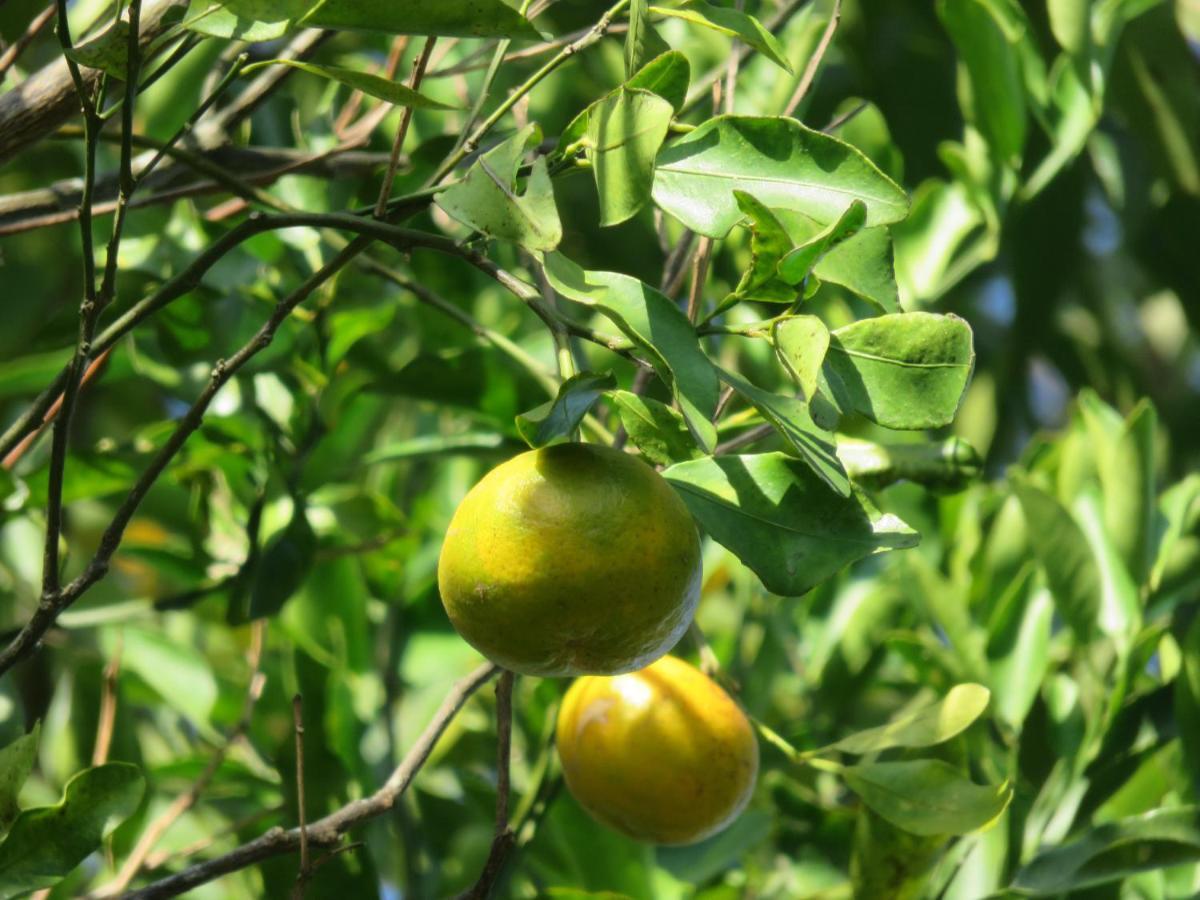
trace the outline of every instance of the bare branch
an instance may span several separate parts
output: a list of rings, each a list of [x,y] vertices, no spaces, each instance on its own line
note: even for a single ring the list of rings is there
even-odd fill
[[[2,84],[8,72],[24,50],[42,31],[55,17],[57,10],[55,3],[51,3],[29,23],[26,29],[0,56],[0,84]]]
[[[497,713],[497,796],[495,831],[489,854],[479,878],[473,887],[462,895],[462,900],[487,900],[502,870],[508,854],[514,843],[514,834],[508,826],[512,716],[512,696],[514,675],[511,671],[503,670],[496,687]]]
[[[309,839],[314,845],[332,848],[348,830],[391,810],[430,755],[439,738],[473,693],[499,672],[499,667],[489,663],[482,666],[455,684],[434,716],[400,765],[395,769],[381,788],[370,796],[350,803],[333,813],[308,826]],[[176,896],[229,873],[240,870],[272,857],[297,852],[300,841],[299,829],[284,830],[276,827],[258,838],[220,857],[204,862],[125,895],[126,900],[158,900]]]
[[[840,18],[841,0],[835,0],[829,20],[816,48],[809,60],[796,88],[784,109],[783,115],[788,116],[792,115],[806,95],[814,80],[821,63],[837,28]]]
[[[374,212],[375,218],[384,218],[397,170],[404,141],[407,134],[414,110],[412,106],[404,106],[400,112],[400,118],[392,147],[388,167],[378,197]],[[419,89],[432,52],[436,44],[436,36],[431,36],[426,39],[422,50],[414,64],[408,86],[414,91]]]

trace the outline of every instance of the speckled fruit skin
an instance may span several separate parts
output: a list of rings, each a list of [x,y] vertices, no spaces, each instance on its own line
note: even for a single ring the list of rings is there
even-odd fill
[[[758,746],[749,720],[731,697],[719,686],[693,666],[668,655],[643,670],[615,677],[586,677],[576,680],[565,696],[557,724],[557,744],[566,783],[578,802],[596,819],[638,840],[659,844],[689,844],[710,836],[730,824],[746,805],[754,789],[758,766]]]
[[[598,445],[568,443],[523,453],[493,469],[467,494],[452,518],[439,559],[438,580],[444,606],[458,634],[491,660],[518,673],[545,676],[622,673],[643,667],[674,647],[691,621],[698,598],[702,571],[699,537],[689,512],[664,479],[647,464],[625,453]]]

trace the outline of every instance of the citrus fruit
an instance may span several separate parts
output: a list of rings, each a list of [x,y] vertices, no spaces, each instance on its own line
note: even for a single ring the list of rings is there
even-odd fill
[[[567,443],[522,453],[489,472],[463,499],[448,528],[438,565],[439,588],[449,618],[461,636],[496,664],[520,673],[547,676],[620,673],[640,668],[670,650],[689,625],[698,598],[701,575],[700,543],[694,522],[683,503],[657,471],[631,455],[600,445]]]
[[[583,677],[574,682],[565,696],[557,724],[557,744],[566,783],[577,801],[596,819],[636,839],[659,844],[687,844],[706,838],[728,825],[746,805],[754,788],[758,764],[758,748],[750,723],[735,701],[718,685],[692,665],[667,655],[643,670],[614,677]]]

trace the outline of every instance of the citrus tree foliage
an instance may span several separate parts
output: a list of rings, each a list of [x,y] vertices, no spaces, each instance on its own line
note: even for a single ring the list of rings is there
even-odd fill
[[[1200,890],[1200,460],[1198,311],[1200,307],[1200,19],[1186,0],[809,0],[563,2],[482,0],[79,0],[0,3],[0,629],[0,896],[261,896],[766,897],[1194,897]],[[452,631],[436,593],[438,548],[455,505],[484,471],[517,452],[567,439],[622,446],[661,470],[705,535],[705,578],[697,625],[674,652],[699,659],[756,722],[763,766],[752,803],[730,828],[690,848],[637,845],[591,820],[564,789],[553,737],[564,680],[502,677],[496,703],[481,687],[497,673]]]

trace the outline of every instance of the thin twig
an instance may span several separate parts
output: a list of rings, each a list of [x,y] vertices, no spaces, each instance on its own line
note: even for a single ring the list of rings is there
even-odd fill
[[[836,31],[840,18],[841,0],[834,0],[833,8],[829,20],[796,88],[783,111],[783,116],[791,116],[805,97],[815,78],[817,72]]]
[[[293,900],[299,900],[303,897],[305,887],[311,872],[306,811],[304,765],[304,748],[303,743],[304,733],[302,696],[298,693],[293,696],[292,702],[296,757],[297,812],[300,842],[300,866],[292,893]]]
[[[98,727],[93,749],[92,766],[99,766],[108,761],[114,729],[117,704],[117,682],[121,661],[123,642],[120,631],[112,656],[104,669]]]
[[[57,13],[56,5],[52,3],[33,19],[22,34],[0,55],[0,84],[2,84],[8,72],[28,45],[39,36],[44,29],[55,17]]]
[[[123,892],[143,867],[156,868],[149,858],[152,850],[176,821],[192,808],[211,782],[230,751],[249,729],[255,706],[261,696],[266,676],[260,671],[264,641],[265,619],[252,623],[250,646],[247,654],[250,676],[240,717],[213,755],[200,775],[184,793],[180,795],[143,831],[115,879],[90,895],[94,898],[112,897]]]
[[[489,663],[480,667],[454,685],[401,764],[395,769],[381,788],[368,797],[353,801],[331,814],[310,824],[307,832],[311,844],[330,848],[349,830],[392,809],[427,760],[438,740],[455,716],[475,691],[498,673],[498,667]],[[269,858],[297,852],[300,840],[299,829],[284,830],[275,828],[256,839],[222,856],[203,862],[126,895],[125,900],[158,900],[179,895],[231,872],[240,870]]]
[[[486,900],[490,895],[514,841],[514,833],[509,827],[508,810],[509,804],[512,713],[512,696],[514,675],[511,671],[503,670],[496,687],[497,711],[497,799],[494,837],[483,869],[475,885],[463,894],[461,900]]]
[[[773,433],[775,429],[770,423],[763,423],[715,447],[714,455],[725,455],[747,446],[751,445]]]
[[[402,107],[385,177],[381,186],[374,213],[377,218],[384,218],[398,166],[402,148],[414,111],[413,105]],[[430,36],[426,40],[422,50],[414,64],[408,85],[414,92],[419,89],[429,60],[436,43],[436,36]]]
[[[835,131],[852,120],[865,110],[870,105],[869,101],[862,101],[851,109],[833,119],[825,126],[821,130],[825,133],[831,133]]]

